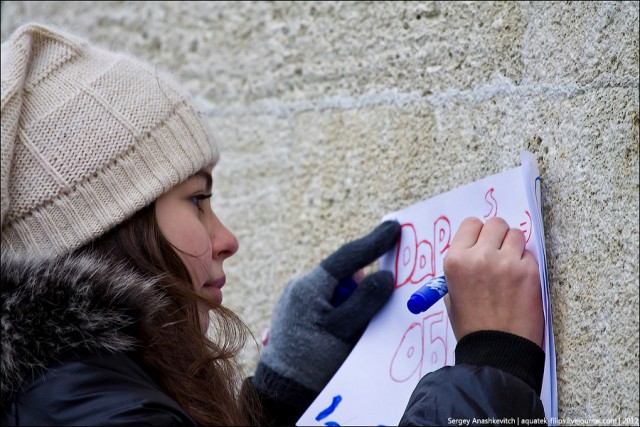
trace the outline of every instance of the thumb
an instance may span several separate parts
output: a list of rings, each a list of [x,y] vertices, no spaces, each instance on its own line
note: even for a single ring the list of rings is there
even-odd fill
[[[328,332],[348,343],[355,343],[359,338],[369,322],[387,301],[393,292],[394,286],[394,281],[393,274],[388,271],[379,271],[366,277],[358,286],[352,295],[343,303],[332,311],[324,318],[323,325]]]
[[[397,221],[389,220],[380,224],[371,232],[365,236],[345,244],[319,264],[339,282],[341,282],[353,276],[356,271],[369,265],[394,247],[399,239],[401,232],[401,226]]]

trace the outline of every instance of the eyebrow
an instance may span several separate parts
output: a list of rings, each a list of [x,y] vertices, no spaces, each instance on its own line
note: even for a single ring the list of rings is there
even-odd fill
[[[206,189],[210,191],[212,187],[212,176],[210,173],[201,170],[201,171],[196,172],[191,178],[195,178],[199,177],[205,179],[206,183]]]

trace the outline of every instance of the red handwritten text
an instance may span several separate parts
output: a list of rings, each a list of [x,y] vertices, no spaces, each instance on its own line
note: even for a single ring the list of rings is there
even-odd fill
[[[433,236],[431,241],[425,239],[418,242],[416,230],[412,223],[405,223],[401,225],[401,237],[397,249],[395,260],[395,268],[394,275],[396,279],[395,289],[399,288],[409,283],[415,284],[421,282],[428,277],[435,277],[436,273],[436,265],[442,265],[441,261],[450,245],[451,237],[451,227],[449,219],[445,216],[440,216],[434,223]]]

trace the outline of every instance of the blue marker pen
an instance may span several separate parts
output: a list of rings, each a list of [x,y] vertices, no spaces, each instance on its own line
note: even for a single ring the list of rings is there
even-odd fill
[[[407,307],[412,313],[417,314],[426,311],[448,293],[448,290],[444,274],[431,279],[417,291],[413,293],[407,303]]]
[[[343,303],[355,290],[359,284],[352,278],[350,278],[338,284],[335,289],[331,301],[332,306],[337,307]]]

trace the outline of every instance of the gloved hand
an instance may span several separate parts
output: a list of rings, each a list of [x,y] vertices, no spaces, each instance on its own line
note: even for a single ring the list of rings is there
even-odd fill
[[[350,278],[359,270],[375,261],[382,255],[393,248],[400,236],[400,224],[395,221],[385,221],[367,236],[346,244],[306,274],[290,281],[287,285],[274,310],[269,336],[253,380],[254,386],[260,390],[271,389],[286,398],[284,389],[294,382],[317,394],[323,389],[350,353],[371,319],[385,303],[393,292],[394,282],[392,272],[378,271],[364,278],[354,291],[343,303],[336,307],[331,304],[332,297],[338,284]]]

